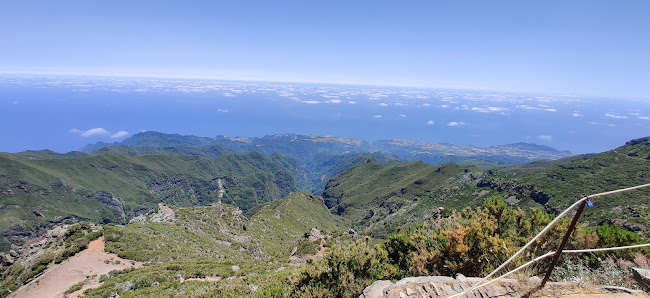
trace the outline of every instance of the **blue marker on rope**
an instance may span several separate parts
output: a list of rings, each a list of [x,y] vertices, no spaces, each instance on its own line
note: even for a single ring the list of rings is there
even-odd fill
[[[593,202],[592,202],[588,199],[587,198],[586,205],[589,207],[593,207]]]

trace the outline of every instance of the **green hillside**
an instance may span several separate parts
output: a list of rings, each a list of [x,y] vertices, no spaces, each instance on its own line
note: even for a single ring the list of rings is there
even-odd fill
[[[510,203],[516,203],[522,206],[541,206],[552,212],[563,210],[578,199],[586,195],[643,184],[650,183],[650,137],[633,140],[616,149],[601,153],[568,158],[559,162],[550,163],[548,167],[532,167],[522,172],[523,167],[519,167],[514,170],[505,169],[498,171],[493,171],[478,184],[482,189],[508,197]],[[605,222],[612,222],[646,235],[650,232],[650,189],[643,189],[594,199],[595,207],[585,209],[584,218],[594,224]]]
[[[16,158],[9,154],[0,154],[0,230],[7,239],[19,243],[22,236],[34,235],[37,227],[68,220],[87,219],[100,223],[115,222],[120,223],[163,202],[179,206],[205,205],[219,201],[236,205],[245,211],[253,207],[285,196],[296,189],[293,173],[285,167],[281,156],[267,156],[254,152],[243,154],[224,154],[212,159],[195,156],[144,155],[140,156],[116,155],[98,155],[87,157],[60,159],[30,160]],[[0,245],[0,250],[8,250],[9,244],[4,238]]]
[[[226,204],[216,203],[209,206],[191,207],[171,207],[175,215],[173,220],[152,220],[159,208],[151,212],[148,216],[124,226],[107,225],[106,230],[106,250],[116,253],[123,257],[136,260],[161,262],[182,259],[251,259],[288,258],[292,248],[313,228],[329,232],[341,232],[347,227],[342,219],[330,213],[321,198],[302,193],[291,193],[286,197],[257,207],[245,216],[239,208]]]
[[[89,297],[104,297],[111,293],[121,294],[125,292],[134,297],[177,295],[181,293],[197,293],[199,288],[210,295],[247,296],[253,293],[248,284],[255,283],[257,294],[284,287],[284,277],[297,271],[291,268],[286,268],[292,248],[310,243],[306,238],[312,228],[318,228],[325,234],[339,234],[347,227],[326,209],[321,198],[302,193],[293,193],[284,198],[256,208],[250,218],[243,216],[241,211],[232,206],[218,203],[202,207],[171,207],[175,215],[174,220],[152,221],[157,211],[150,213],[145,219],[122,226],[108,225],[105,229],[106,250],[127,258],[153,262],[149,266],[122,273],[116,273],[100,287],[88,293]],[[180,284],[179,277],[186,279],[193,278],[220,277],[212,282],[198,281]],[[135,286],[125,289],[124,284],[128,282]],[[327,238],[327,242],[338,241],[334,238]],[[235,271],[232,266],[238,266]]]
[[[61,153],[55,152],[51,150],[28,150],[21,152],[12,154],[13,156],[26,159],[51,159],[64,158],[83,157],[87,155],[87,154],[77,151],[73,151],[66,153]]]
[[[371,158],[381,163],[400,160],[422,161],[431,165],[453,162],[463,165],[473,165],[483,169],[490,169],[505,164],[528,162],[535,160],[556,159],[572,155],[567,151],[558,151],[550,147],[532,144],[521,143],[489,147],[418,142],[413,140],[379,140],[370,144],[365,141],[327,135],[318,135],[278,134],[256,138],[217,136],[213,138],[163,133],[148,131],[135,134],[121,142],[90,144],[79,150],[89,153],[132,155],[154,154],[177,155],[194,155],[213,158],[227,152],[234,153],[257,151],[269,156],[280,153],[286,161],[285,165],[294,175],[298,189],[315,194],[321,194],[328,180],[338,174]]]
[[[438,207],[459,209],[480,204],[487,196],[502,195],[510,205],[541,208],[551,213],[557,213],[585,195],[650,183],[650,138],[632,140],[623,146],[609,152],[571,157],[555,161],[541,161],[493,170],[483,173],[472,167],[464,167],[451,163],[435,166],[429,166],[421,162],[393,163],[384,166],[371,162],[351,169],[335,177],[329,181],[323,195],[327,204],[333,212],[350,219],[354,227],[375,236],[382,236],[394,230],[396,226],[415,223],[441,212]],[[596,206],[586,209],[583,220],[595,225],[606,223],[614,223],[646,236],[650,230],[650,188],[593,200]]]
[[[329,181],[323,194],[326,204],[334,212],[352,221],[352,226],[365,234],[376,236],[384,236],[392,232],[399,226],[416,223],[432,216],[442,207],[447,208],[461,208],[469,204],[478,204],[480,196],[476,195],[472,192],[476,187],[471,183],[483,174],[474,167],[465,167],[452,163],[435,166],[431,166],[421,162],[413,162],[391,163],[384,165],[375,162],[369,161],[337,176]]]

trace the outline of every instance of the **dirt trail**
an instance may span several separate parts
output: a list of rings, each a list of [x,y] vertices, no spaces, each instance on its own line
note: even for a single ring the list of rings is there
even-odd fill
[[[89,283],[96,284],[100,275],[105,274],[112,270],[129,268],[130,267],[140,267],[142,264],[138,262],[132,265],[130,260],[120,259],[117,255],[104,252],[104,237],[100,238],[89,243],[88,248],[58,265],[53,266],[36,279],[20,288],[8,297],[14,297],[18,298],[23,297],[64,297],[64,292],[76,283],[86,280],[88,276],[95,276],[89,279]],[[82,291],[74,292],[70,297],[77,297]],[[92,286],[84,286],[84,289]]]

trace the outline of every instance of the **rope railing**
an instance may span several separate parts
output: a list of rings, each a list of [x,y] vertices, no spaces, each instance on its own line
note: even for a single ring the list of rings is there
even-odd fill
[[[563,217],[569,213],[574,208],[579,205],[584,203],[592,198],[619,193],[642,188],[650,186],[650,183],[631,187],[589,195],[582,198],[567,208],[561,213],[525,245],[500,266],[482,279],[472,287],[460,293],[449,296],[447,298],[453,298],[461,296],[471,292],[481,287],[483,287],[518,271],[539,261],[562,252],[573,253],[579,253],[605,251],[636,248],[641,247],[650,247],[650,243],[629,246],[608,248],[577,250],[566,250],[562,251],[562,249],[542,255],[527,263],[490,281],[487,280],[506,266],[549,230],[554,225]]]

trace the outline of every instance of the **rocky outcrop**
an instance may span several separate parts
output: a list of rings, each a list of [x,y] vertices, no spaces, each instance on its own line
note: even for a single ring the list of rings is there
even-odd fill
[[[650,290],[650,270],[646,269],[639,268],[633,267],[632,269],[634,278],[640,286],[646,289],[646,290]]]
[[[130,222],[138,222],[142,223],[149,220],[153,222],[166,222],[173,223],[175,220],[175,213],[173,209],[169,207],[162,203],[159,203],[157,209],[153,210],[146,214],[138,216],[133,218]]]
[[[105,192],[97,192],[93,195],[93,199],[106,206],[116,211],[116,212],[122,219],[126,219],[126,215],[124,201],[120,198],[114,197],[111,193]]]
[[[592,288],[580,286],[573,283],[549,283],[543,288],[539,290],[540,279],[535,276],[527,280],[502,279],[484,287],[479,288],[462,296],[470,298],[505,297],[561,297],[565,296],[580,297],[586,297],[609,294],[605,297],[647,297],[643,292],[621,288],[613,289],[609,287]],[[482,278],[467,278],[459,274],[456,278],[441,276],[433,276],[411,277],[403,279],[395,283],[385,280],[377,281],[363,291],[359,298],[374,298],[381,297],[396,298],[419,297],[446,297],[463,292],[479,282]]]

